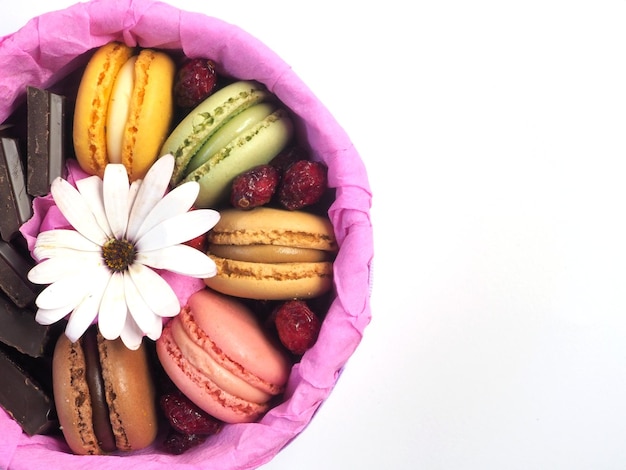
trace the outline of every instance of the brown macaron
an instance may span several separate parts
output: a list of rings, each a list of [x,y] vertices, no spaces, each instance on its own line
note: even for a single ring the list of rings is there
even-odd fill
[[[72,343],[65,335],[61,335],[56,345],[53,358],[53,387],[56,410],[64,437],[71,450],[76,454],[104,454],[116,451],[128,451],[141,449],[150,445],[156,437],[158,430],[155,392],[150,373],[147,353],[142,345],[138,350],[129,350],[120,339],[112,341],[105,340],[93,325],[77,342]]]
[[[211,288],[222,293],[239,297],[264,300],[274,300],[317,297],[331,289],[333,276],[333,261],[337,248],[332,226],[327,218],[307,212],[286,210],[268,207],[259,207],[246,211],[230,209],[221,212],[220,220],[208,235],[209,246],[208,253],[217,265],[217,275],[204,281]]]

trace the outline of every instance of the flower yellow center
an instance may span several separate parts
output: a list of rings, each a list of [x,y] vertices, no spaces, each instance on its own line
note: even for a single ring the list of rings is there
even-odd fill
[[[135,245],[127,240],[109,239],[102,247],[102,255],[105,262],[109,269],[114,272],[120,272],[124,271],[134,262],[136,255]]]

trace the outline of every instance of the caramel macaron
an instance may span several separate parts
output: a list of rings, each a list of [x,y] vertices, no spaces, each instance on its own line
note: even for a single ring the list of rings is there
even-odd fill
[[[305,299],[320,296],[332,288],[333,270],[333,260],[337,250],[337,244],[331,223],[327,218],[314,214],[301,211],[291,211],[268,207],[258,207],[247,211],[232,209],[222,211],[220,220],[208,235],[209,246],[208,254],[216,263],[218,275],[204,280],[207,286],[222,293],[239,297],[263,300],[279,300],[297,298]]]
[[[81,79],[76,100],[73,129],[73,139],[77,159],[81,167],[88,173],[103,176],[105,166],[109,163],[123,163],[126,167],[131,180],[141,179],[159,155],[160,149],[167,136],[173,115],[173,85],[175,74],[175,63],[166,53],[149,49],[141,49],[136,55],[134,49],[119,42],[112,42],[100,47],[89,60]]]
[[[67,444],[75,454],[104,454],[116,451],[128,451],[141,449],[150,445],[156,437],[158,428],[155,391],[150,372],[147,352],[143,346],[136,350],[129,350],[120,339],[112,341],[105,340],[93,325],[77,342],[72,343],[65,335],[61,335],[56,343],[53,359],[53,393],[59,422]]]

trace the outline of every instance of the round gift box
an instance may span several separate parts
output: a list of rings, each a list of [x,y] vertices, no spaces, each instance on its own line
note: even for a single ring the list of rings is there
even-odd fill
[[[0,67],[6,72],[0,80],[0,123],[5,121],[24,101],[27,86],[50,87],[84,64],[89,51],[110,41],[122,41],[131,46],[149,47],[181,52],[190,57],[210,57],[216,62],[220,73],[241,79],[252,79],[262,82],[293,112],[299,137],[309,143],[313,156],[328,165],[329,185],[336,189],[336,198],[328,212],[339,242],[339,251],[334,266],[334,294],[317,342],[293,367],[283,401],[256,423],[230,425],[198,447],[178,456],[163,453],[156,445],[130,455],[84,456],[72,455],[61,438],[43,435],[27,436],[16,423],[0,408],[0,427],[3,437],[0,447],[0,468],[18,469],[47,468],[79,469],[117,468],[121,465],[136,466],[143,469],[228,469],[255,468],[267,462],[306,427],[320,405],[330,394],[350,356],[358,345],[371,316],[369,301],[373,247],[370,216],[371,194],[364,165],[347,135],[330,113],[286,63],[260,41],[236,26],[203,14],[179,10],[165,3],[146,0],[94,0],[34,18],[14,34],[4,37],[0,45]]]

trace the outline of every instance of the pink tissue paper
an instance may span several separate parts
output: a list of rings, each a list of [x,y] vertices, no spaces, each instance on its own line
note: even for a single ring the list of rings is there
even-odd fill
[[[0,469],[27,470],[38,468],[73,470],[89,468],[99,470],[135,467],[149,470],[252,469],[266,463],[305,428],[319,407],[330,394],[350,356],[358,345],[371,318],[370,299],[373,235],[370,217],[371,193],[364,165],[348,136],[326,108],[288,65],[260,41],[236,26],[203,14],[180,10],[166,3],[147,0],[92,0],[34,18],[13,34],[0,38],[0,70],[4,71],[0,80],[0,123],[4,122],[24,101],[28,85],[44,88],[50,87],[85,63],[86,53],[110,41],[122,41],[131,46],[149,47],[181,52],[190,57],[209,57],[218,64],[218,72],[224,75],[263,82],[294,114],[299,135],[309,143],[313,156],[328,165],[329,186],[336,188],[336,199],[328,211],[340,248],[334,266],[334,298],[325,319],[317,342],[292,369],[284,400],[256,423],[230,425],[198,447],[177,456],[164,453],[157,445],[130,455],[75,456],[60,438],[41,435],[30,437],[23,433],[19,425],[0,408]],[[39,197],[35,202],[36,214],[24,231],[27,238],[37,233],[49,217],[50,201]],[[189,293],[179,291],[179,295],[183,300]]]

